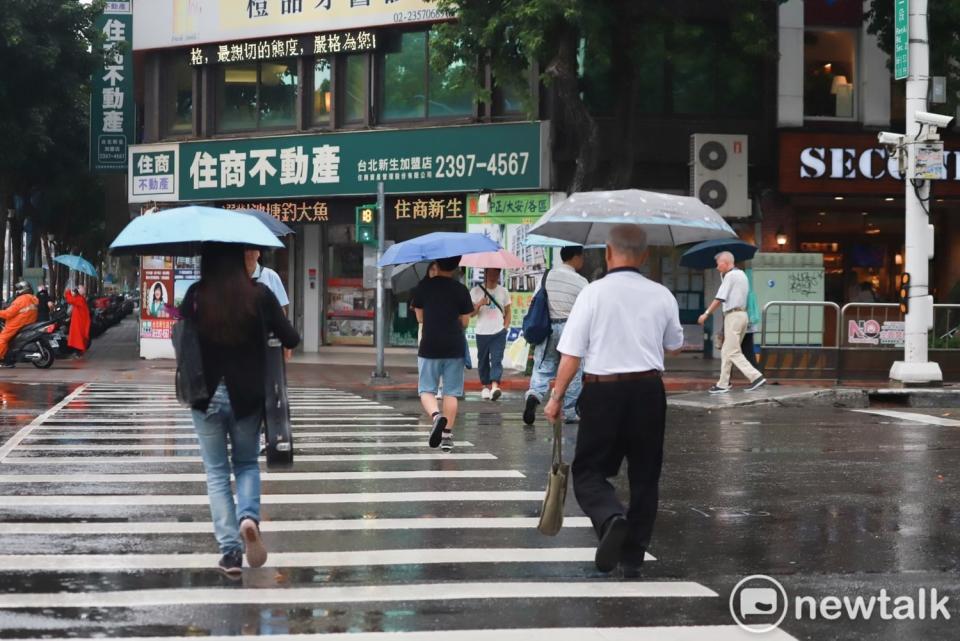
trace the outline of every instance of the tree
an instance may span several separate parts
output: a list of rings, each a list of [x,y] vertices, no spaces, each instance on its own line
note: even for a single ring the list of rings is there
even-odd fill
[[[35,215],[35,230],[40,233],[52,228],[65,229],[58,217],[91,204],[72,202],[68,210],[61,210],[53,217],[44,217],[40,211],[47,196],[84,183],[81,193],[89,193],[96,182],[87,169],[89,88],[91,75],[102,61],[102,36],[93,27],[94,18],[103,10],[103,0],[84,5],[78,0],[5,0],[0,16],[0,133],[5,149],[0,156],[0,238],[7,225],[6,211],[14,208],[15,203],[23,203],[12,220],[11,236],[14,240],[14,277],[18,279],[22,272],[20,245],[22,225],[26,214]],[[84,214],[103,215],[101,207]],[[89,227],[97,227],[95,219],[83,221]]]
[[[955,113],[960,102],[960,93],[956,89],[960,83],[960,3],[955,0],[928,0],[928,25],[930,48],[930,72],[932,76],[946,76],[948,87],[953,87],[955,91],[948,91],[948,102],[946,108],[948,113]],[[891,56],[889,65],[892,71],[894,48],[894,0],[872,0],[871,7],[866,17],[869,21],[869,33],[877,35],[881,49]]]
[[[757,59],[774,55],[776,39],[775,7],[784,0],[715,0],[711,2],[664,3],[651,0],[474,0],[467,2],[439,0],[439,8],[455,16],[457,20],[434,27],[432,63],[440,70],[459,60],[479,61],[474,81],[481,96],[488,98],[482,87],[483,69],[488,64],[498,85],[514,89],[524,89],[531,61],[537,62],[542,82],[553,90],[558,110],[555,119],[573,152],[575,168],[567,187],[568,191],[588,190],[599,186],[620,187],[628,185],[632,178],[638,108],[642,95],[641,73],[647,44],[637,35],[644,30],[672,29],[683,22],[679,7],[694,7],[728,21],[729,30],[742,55]],[[600,176],[600,127],[589,106],[591,97],[584,84],[581,62],[587,56],[611,69],[612,81],[619,90],[612,113],[614,130],[618,132],[616,148],[609,151],[612,162]]]

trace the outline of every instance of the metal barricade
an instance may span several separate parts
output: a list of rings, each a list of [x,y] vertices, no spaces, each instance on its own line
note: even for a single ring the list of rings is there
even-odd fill
[[[843,349],[903,349],[903,329],[904,317],[900,312],[898,304],[890,303],[855,302],[844,305],[841,311],[840,329],[843,340],[841,344]]]
[[[930,339],[930,348],[937,350],[955,350],[960,349],[960,304],[934,304],[934,311],[933,328]]]
[[[762,311],[760,365],[765,374],[775,378],[826,378],[839,379],[840,307],[835,303],[827,301],[772,301],[765,304]]]

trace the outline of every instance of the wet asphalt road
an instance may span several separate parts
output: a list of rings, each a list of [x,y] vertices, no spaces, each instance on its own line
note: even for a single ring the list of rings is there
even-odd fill
[[[165,387],[94,384],[53,409],[14,447],[0,452],[0,638],[13,638],[313,634],[345,633],[355,640],[379,639],[378,632],[405,632],[396,641],[420,640],[415,631],[434,631],[447,640],[452,630],[475,631],[461,639],[601,639],[672,639],[960,639],[956,621],[882,621],[878,610],[870,621],[797,620],[795,597],[917,596],[917,589],[936,588],[956,620],[960,617],[957,541],[960,482],[960,410],[936,409],[866,413],[837,408],[758,407],[707,412],[671,410],[657,529],[642,579],[633,581],[600,574],[591,565],[595,536],[570,495],[564,531],[552,539],[533,530],[550,453],[549,428],[541,421],[533,428],[521,426],[517,395],[496,403],[468,400],[453,456],[426,449],[426,428],[415,399],[399,394],[364,398],[333,390],[297,390],[294,398],[299,457],[295,469],[264,476],[264,535],[272,555],[266,568],[245,571],[241,582],[230,581],[211,568],[217,558],[195,442],[186,413],[176,408]],[[738,630],[729,611],[730,592],[742,578],[756,574],[771,575],[783,584],[789,603],[781,631],[759,636]],[[73,389],[63,386],[5,386],[0,434],[4,442]],[[577,428],[568,426],[565,447],[571,453]],[[779,618],[760,614],[747,621],[759,625]]]

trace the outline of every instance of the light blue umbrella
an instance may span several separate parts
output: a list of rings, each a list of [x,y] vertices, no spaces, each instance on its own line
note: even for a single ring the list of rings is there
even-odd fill
[[[738,236],[719,213],[695,198],[655,192],[628,189],[613,191],[578,192],[554,206],[531,227],[530,233],[568,241],[585,246],[605,244],[610,228],[618,224],[638,225],[645,230],[649,246],[675,246],[715,239],[734,239]]]
[[[413,263],[469,254],[496,251],[500,249],[499,244],[483,234],[458,232],[435,232],[406,241],[394,244],[384,254],[378,266],[396,265],[408,263]]]
[[[64,265],[72,270],[81,272],[92,277],[98,277],[99,275],[94,265],[82,257],[73,255],[59,255],[53,258],[53,261]]]
[[[198,206],[185,206],[141,216],[131,221],[110,245],[110,252],[116,255],[194,256],[199,254],[203,243],[211,242],[233,244],[264,248],[283,248],[283,243],[259,220],[253,216],[238,215],[232,211],[217,208]]]

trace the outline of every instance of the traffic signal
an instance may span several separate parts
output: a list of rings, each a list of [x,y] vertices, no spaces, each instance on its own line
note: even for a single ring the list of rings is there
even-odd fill
[[[900,312],[905,316],[909,311],[909,289],[911,278],[909,273],[904,273],[901,278],[901,281],[898,292],[899,306]]]
[[[357,242],[363,244],[376,246],[378,244],[377,231],[377,205],[363,205],[356,208],[356,224],[355,229]]]

